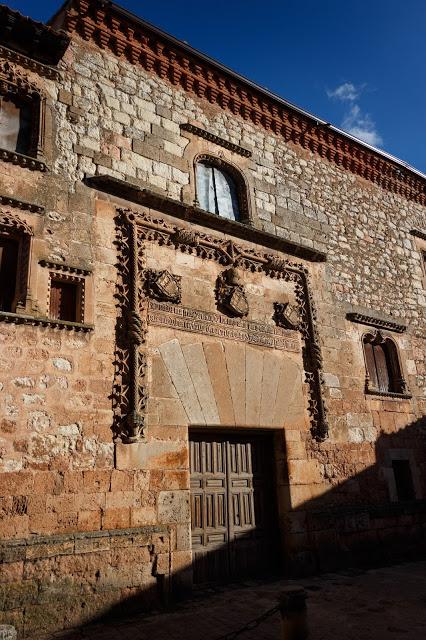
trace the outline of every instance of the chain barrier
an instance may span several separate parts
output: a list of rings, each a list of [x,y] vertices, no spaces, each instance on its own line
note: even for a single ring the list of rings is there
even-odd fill
[[[263,622],[268,618],[272,616],[280,610],[280,606],[275,606],[275,607],[265,612],[258,617],[246,623],[244,626],[237,630],[218,637],[214,640],[233,640],[246,631],[250,631],[255,629]]]

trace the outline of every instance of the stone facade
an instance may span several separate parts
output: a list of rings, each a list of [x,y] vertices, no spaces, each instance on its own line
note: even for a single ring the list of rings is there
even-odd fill
[[[61,10],[52,23],[70,34],[69,44],[45,26],[33,26],[57,44],[58,61],[46,60],[44,48],[32,53],[9,34],[2,34],[0,77],[12,82],[17,73],[38,90],[43,102],[43,143],[32,165],[18,154],[4,153],[0,165],[0,221],[29,238],[28,266],[23,265],[25,297],[15,311],[0,312],[1,367],[0,396],[1,623],[14,624],[24,638],[83,623],[124,601],[148,607],[191,583],[191,539],[189,430],[225,433],[269,431],[275,440],[273,458],[283,569],[305,573],[347,562],[376,547],[394,551],[420,544],[424,535],[426,486],[424,416],[426,403],[424,251],[425,247],[425,179],[375,152],[324,127],[317,143],[279,129],[272,106],[268,116],[246,116],[240,81],[211,63],[202,83],[175,80],[186,63],[208,65],[182,45],[178,65],[170,52],[180,46],[166,40],[168,61],[164,67],[164,38],[142,23],[129,24],[116,8],[80,0]],[[214,158],[240,174],[245,200],[245,223],[231,223],[198,209],[194,169],[198,158]],[[367,393],[362,336],[377,329],[396,343],[404,386],[400,393]],[[63,275],[78,285],[81,298],[78,318],[71,322],[49,317],[50,288]],[[229,269],[237,268],[248,311],[245,317],[232,317],[220,306],[219,284]],[[409,461],[416,501],[400,502],[392,462]],[[240,106],[215,97],[212,86],[222,72],[239,86]],[[170,300],[152,284],[162,271],[173,278]],[[289,305],[298,309],[296,326],[273,315]],[[299,115],[286,106],[287,120],[295,129]],[[19,34],[21,17],[9,12]]]

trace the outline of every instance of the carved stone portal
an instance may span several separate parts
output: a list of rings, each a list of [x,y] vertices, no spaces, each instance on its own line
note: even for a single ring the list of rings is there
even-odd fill
[[[147,289],[150,296],[158,300],[176,303],[181,303],[181,277],[173,275],[167,270],[155,271],[151,270],[147,272]]]
[[[160,218],[154,218],[144,212],[137,212],[127,209],[119,209],[120,216],[117,227],[117,238],[121,251],[117,295],[124,315],[127,310],[136,312],[142,321],[143,339],[145,335],[148,305],[143,302],[142,282],[145,289],[146,275],[144,256],[144,241],[152,241],[162,245],[174,246],[176,250],[229,267],[216,280],[216,297],[218,306],[230,315],[244,316],[248,314],[249,306],[239,273],[264,273],[271,278],[292,284],[300,316],[298,328],[304,342],[302,349],[306,381],[309,389],[308,411],[311,417],[311,432],[314,439],[320,442],[328,437],[327,409],[324,401],[321,348],[316,326],[316,315],[309,282],[308,270],[304,265],[292,263],[233,242],[173,225]],[[144,344],[139,346],[132,343],[131,336],[120,330],[123,318],[119,318],[117,334],[116,365],[114,392],[115,434],[124,442],[133,442],[144,437],[144,413],[146,409],[147,397],[144,367],[146,362]],[[180,309],[185,316],[185,309],[179,306],[173,309]],[[137,276],[143,273],[143,279]]]
[[[249,306],[242,282],[241,276],[236,268],[233,267],[221,273],[217,279],[216,288],[216,295],[218,306],[233,316],[238,317],[242,317],[247,316],[249,310]]]

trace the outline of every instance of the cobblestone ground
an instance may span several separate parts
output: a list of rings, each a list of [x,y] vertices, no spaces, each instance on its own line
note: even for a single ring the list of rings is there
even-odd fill
[[[308,611],[310,627],[310,640],[380,640],[385,639],[426,640],[426,562],[417,562],[366,571],[349,570],[298,581],[308,591]],[[171,611],[124,621],[89,627],[65,636],[68,640],[215,640],[232,631],[274,606],[280,589],[291,582],[282,580],[271,582],[248,582],[202,593]],[[237,640],[281,640],[280,615],[276,614],[262,623],[257,629],[239,635]]]

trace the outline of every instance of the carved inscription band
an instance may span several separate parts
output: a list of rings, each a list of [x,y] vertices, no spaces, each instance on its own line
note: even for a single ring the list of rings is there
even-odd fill
[[[251,321],[230,319],[218,314],[150,300],[148,310],[148,323],[152,325],[168,327],[180,330],[225,338],[237,341],[280,350],[299,352],[301,348],[299,337],[292,332],[265,324]]]

